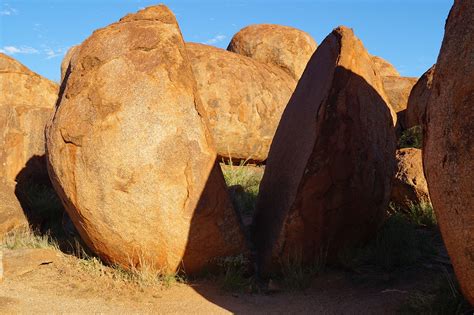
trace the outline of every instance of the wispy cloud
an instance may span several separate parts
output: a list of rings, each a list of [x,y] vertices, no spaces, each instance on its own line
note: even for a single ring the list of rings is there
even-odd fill
[[[222,41],[226,39],[226,37],[227,36],[221,34],[217,35],[210,39],[202,43],[207,44],[215,44]]]
[[[37,54],[40,52],[36,49],[28,46],[14,47],[16,46],[5,46],[2,48],[0,48],[0,53],[3,53],[11,55],[20,54]]]
[[[50,59],[62,56],[67,52],[68,48],[57,48],[55,49],[48,47],[44,49],[44,53],[46,54],[46,59]]]
[[[16,15],[18,14],[18,10],[14,8],[10,7],[10,5],[6,3],[5,2],[2,9],[0,9],[0,16],[7,16]]]

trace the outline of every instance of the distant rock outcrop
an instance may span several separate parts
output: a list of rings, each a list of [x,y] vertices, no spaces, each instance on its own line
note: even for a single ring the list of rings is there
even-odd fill
[[[433,77],[435,71],[436,65],[434,65],[424,73],[413,87],[409,97],[406,112],[406,129],[411,128],[418,125],[425,126],[425,121],[426,107],[431,93]]]
[[[372,61],[374,65],[374,67],[378,74],[384,77],[387,76],[400,76],[400,75],[396,68],[390,63],[386,60],[380,57],[376,56],[371,56]]]
[[[242,160],[249,159],[261,162],[267,158],[269,148],[284,109],[290,98],[296,85],[296,81],[281,69],[271,65],[266,65],[247,57],[236,54],[217,48],[200,44],[188,43],[186,45],[197,84],[198,90],[208,117],[210,131],[216,144],[217,153],[221,157]]]
[[[161,5],[148,8],[126,16],[118,22],[96,31],[81,45],[54,118],[47,131],[47,144],[50,175],[76,228],[87,245],[103,259],[126,267],[139,266],[144,263],[164,272],[173,272],[181,268],[188,274],[198,272],[216,258],[235,255],[243,252],[244,240],[237,218],[230,201],[222,173],[216,160],[217,156],[212,139],[206,127],[206,114],[202,107],[195,80],[179,27],[173,14],[167,7]]]
[[[426,128],[423,150],[424,169],[432,202],[445,244],[463,293],[472,306],[474,303],[474,182],[473,178],[474,162],[474,10],[473,0],[455,0],[446,23],[444,37],[432,83],[431,94],[427,105]]]
[[[413,205],[415,206],[430,203],[428,188],[423,171],[422,158],[422,153],[420,149],[412,148],[405,148],[403,149],[397,150],[396,157],[397,167],[392,189],[391,200],[397,207],[407,210]]]
[[[338,27],[324,40],[311,59],[283,115],[272,143],[258,197],[253,234],[258,254],[259,271],[265,274],[280,262],[297,257],[305,264],[311,263],[323,253],[327,253],[329,258],[333,258],[340,248],[362,241],[373,235],[382,222],[388,205],[395,164],[395,137],[392,119],[380,77],[374,72],[371,57],[350,28]]]
[[[298,29],[286,26],[270,24],[258,24],[247,26],[234,35],[227,49],[231,51],[254,59],[264,63],[274,65],[280,67],[295,79],[299,80],[309,60],[317,47],[315,40],[307,33]]]

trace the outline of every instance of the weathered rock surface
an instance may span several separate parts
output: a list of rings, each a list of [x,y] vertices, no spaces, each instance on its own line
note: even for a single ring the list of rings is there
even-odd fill
[[[409,96],[406,112],[406,127],[407,129],[418,125],[425,126],[425,119],[426,107],[431,93],[433,77],[435,71],[436,65],[434,65],[424,73],[413,87]]]
[[[7,184],[0,180],[0,241],[3,239],[4,235],[14,229],[27,226],[28,222],[25,216],[21,206],[14,192],[15,188],[13,184]]]
[[[380,75],[384,77],[389,76],[400,76],[400,75],[396,68],[390,63],[386,60],[380,57],[371,55],[371,58],[374,65],[374,69]]]
[[[0,53],[0,124],[1,128],[0,133],[0,177],[7,182],[13,183],[17,175],[25,166],[28,160],[34,156],[44,155],[44,128],[53,111],[57,99],[58,85],[36,74],[12,58]],[[45,172],[45,164],[37,172]]]
[[[423,162],[431,198],[441,232],[462,290],[468,301],[474,306],[474,182],[473,177],[474,161],[474,58],[474,4],[471,0],[455,0],[446,23],[444,39],[437,62],[432,84],[432,90],[427,107],[427,127],[423,150]]]
[[[69,48],[69,49],[66,54],[61,63],[61,82],[63,81],[69,67],[71,63],[75,61],[75,57],[77,53],[80,46],[81,45],[76,45]]]
[[[397,114],[407,108],[408,98],[410,94],[412,88],[415,84],[417,82],[417,78],[408,77],[390,76],[384,76],[383,79],[383,85],[390,104],[393,109]]]
[[[209,128],[216,144],[217,152],[220,157],[242,160],[249,158],[256,161],[264,161],[267,157],[269,148],[283,111],[295,88],[297,82],[281,69],[271,65],[266,65],[247,57],[232,53],[222,49],[195,43],[187,43],[186,45],[200,95],[209,120]]]
[[[17,227],[28,225],[23,210],[15,195],[16,181],[20,173],[25,174],[24,179],[41,178],[47,178],[46,165],[43,158],[45,151],[44,128],[52,113],[57,99],[58,86],[54,83],[33,72],[17,61],[12,58],[0,53],[0,189],[0,237],[5,233]]]
[[[309,60],[317,47],[315,40],[307,33],[298,29],[286,26],[270,24],[255,24],[244,28],[234,35],[227,49],[230,51],[252,58],[266,64],[276,65],[291,75],[294,79],[299,80]]]
[[[392,202],[402,209],[410,209],[411,204],[416,205],[422,204],[430,202],[428,189],[425,177],[423,172],[422,153],[420,149],[412,148],[405,148],[396,151],[396,160],[397,166],[391,194],[391,202]]]
[[[169,9],[162,5],[148,8],[126,16],[118,22],[96,31],[82,44],[65,86],[65,90],[54,118],[47,131],[47,143],[50,174],[76,228],[88,246],[106,261],[127,267],[145,262],[164,272],[174,271],[181,267],[188,273],[198,272],[214,258],[242,253],[243,237],[228,195],[222,173],[216,161],[216,154],[212,140],[206,127],[206,119],[182,37],[174,15]]]
[[[395,138],[392,120],[380,77],[374,71],[370,56],[359,39],[354,35],[351,29],[340,27],[332,32],[319,47],[311,59],[289,103],[284,112],[271,147],[259,193],[253,234],[258,253],[260,272],[265,273],[280,262],[290,259],[301,258],[303,263],[312,263],[322,252],[333,258],[341,247],[364,240],[371,236],[381,224],[389,201],[395,164]]]

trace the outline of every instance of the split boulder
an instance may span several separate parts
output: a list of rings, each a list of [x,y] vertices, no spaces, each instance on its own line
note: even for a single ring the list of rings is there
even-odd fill
[[[392,119],[380,77],[374,72],[370,56],[359,39],[347,27],[338,27],[324,40],[311,59],[283,115],[272,143],[258,197],[253,234],[258,254],[259,271],[265,274],[288,259],[300,258],[303,264],[310,264],[324,252],[332,259],[341,248],[365,240],[373,235],[382,222],[389,202],[392,178],[394,174],[395,138]]]

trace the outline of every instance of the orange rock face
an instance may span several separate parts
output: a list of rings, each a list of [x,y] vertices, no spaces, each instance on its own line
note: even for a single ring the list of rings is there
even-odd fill
[[[425,121],[426,107],[429,100],[430,95],[432,87],[432,83],[436,65],[434,65],[424,73],[413,87],[409,97],[406,112],[406,128],[410,128],[418,125],[425,126]]]
[[[209,46],[191,43],[187,43],[186,45],[201,98],[209,120],[209,128],[216,144],[217,152],[220,157],[242,160],[249,159],[256,161],[264,161],[267,157],[269,148],[283,111],[289,100],[297,82],[281,69],[271,65],[266,65],[247,57]]]
[[[386,60],[380,57],[376,56],[371,56],[372,61],[374,65],[374,70],[378,72],[378,74],[384,77],[389,76],[400,76],[400,75],[396,68],[390,63]]]
[[[56,102],[58,89],[57,85],[33,72],[12,58],[0,53],[0,189],[0,236],[11,229],[28,224],[15,194],[16,181],[20,172],[27,173],[30,179],[34,176],[38,178],[47,178],[46,164],[44,162],[45,147],[44,136],[44,131],[46,123],[50,118]],[[32,159],[39,162],[31,163]]]
[[[53,120],[47,131],[47,144],[50,175],[76,228],[88,246],[106,261],[128,267],[145,262],[164,272],[171,272],[181,268],[191,274],[199,271],[215,258],[243,252],[243,238],[238,221],[230,202],[221,170],[216,162],[216,151],[206,126],[206,119],[180,30],[173,14],[164,6],[154,6],[126,16],[118,22],[96,31],[80,47]]]
[[[263,63],[274,65],[280,67],[295,79],[299,80],[309,60],[317,47],[317,44],[311,36],[305,32],[291,27],[269,24],[258,24],[247,26],[234,35],[227,49],[233,52],[250,57]]]
[[[427,127],[424,140],[423,157],[424,167],[432,202],[444,241],[463,293],[470,303],[474,306],[474,182],[473,177],[474,159],[474,59],[474,4],[471,0],[455,0],[446,23],[444,39],[436,65],[427,111],[426,121]]]
[[[0,133],[0,178],[13,184],[17,175],[25,166],[28,160],[34,156],[41,156],[45,154],[44,133],[44,128],[53,111],[57,99],[58,85],[36,74],[12,58],[0,53],[0,125],[2,129]],[[45,167],[37,172],[45,172]]]
[[[16,188],[11,184],[7,184],[0,180],[0,242],[4,235],[14,229],[26,226],[28,226],[28,222],[25,216],[21,206],[14,192]]]
[[[283,115],[272,143],[258,198],[253,235],[258,253],[258,262],[261,273],[265,274],[287,258],[301,258],[303,263],[310,263],[326,251],[329,257],[333,257],[341,247],[367,239],[375,232],[381,223],[390,198],[391,182],[394,174],[395,138],[393,124],[380,77],[374,71],[370,56],[359,39],[354,35],[351,29],[340,27],[332,32],[319,47],[311,59]]]
[[[417,205],[430,202],[427,184],[423,171],[422,158],[422,153],[420,149],[410,148],[405,148],[396,151],[396,159],[397,165],[395,177],[393,184],[391,196],[391,202],[395,203],[397,206],[403,209],[408,209],[412,205],[410,204]]]
[[[384,88],[389,100],[389,103],[395,112],[398,113],[406,109],[407,108],[408,98],[413,87],[417,81],[417,78],[405,77],[391,76],[383,77],[383,82]]]
[[[67,52],[61,63],[61,83],[64,79],[64,78],[73,58],[75,59],[75,56],[78,51],[79,45],[75,45],[77,46],[72,46]]]

